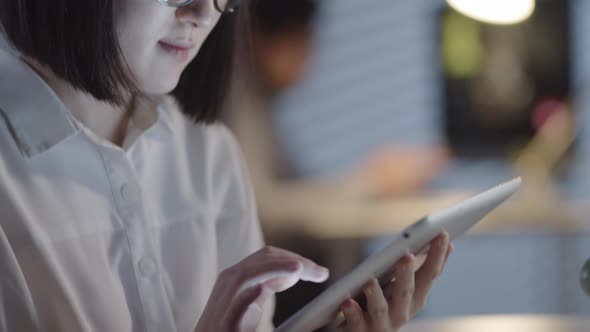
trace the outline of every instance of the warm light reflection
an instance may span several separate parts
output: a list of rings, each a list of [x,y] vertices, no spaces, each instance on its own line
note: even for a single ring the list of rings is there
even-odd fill
[[[449,319],[434,319],[418,320],[409,324],[403,332],[499,332],[587,332],[590,321],[589,317],[577,316],[543,315],[536,316],[534,315],[499,315],[497,316],[481,316],[465,317]]]
[[[530,17],[535,8],[535,0],[447,0],[448,4],[460,13],[481,21],[494,24],[515,24],[523,21]]]

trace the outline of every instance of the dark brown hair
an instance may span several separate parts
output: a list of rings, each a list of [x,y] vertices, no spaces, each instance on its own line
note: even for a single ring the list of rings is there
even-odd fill
[[[0,0],[0,25],[9,42],[23,54],[31,57],[50,68],[57,75],[68,82],[76,89],[89,93],[97,99],[115,104],[121,104],[129,93],[136,94],[140,92],[129,72],[121,52],[116,33],[113,0]],[[177,86],[172,93],[176,98],[184,112],[196,122],[208,123],[217,120],[231,87],[233,68],[238,60],[244,60],[248,53],[244,52],[247,46],[248,6],[242,6],[237,12],[231,15],[224,14],[201,48],[195,59],[191,62],[183,73]]]

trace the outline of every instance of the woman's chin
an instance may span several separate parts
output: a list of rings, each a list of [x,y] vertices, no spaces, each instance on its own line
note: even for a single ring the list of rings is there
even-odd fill
[[[163,78],[154,78],[151,83],[152,84],[147,85],[143,85],[143,90],[146,94],[153,95],[162,95],[171,93],[175,89],[179,82],[179,78],[171,78],[167,79]]]

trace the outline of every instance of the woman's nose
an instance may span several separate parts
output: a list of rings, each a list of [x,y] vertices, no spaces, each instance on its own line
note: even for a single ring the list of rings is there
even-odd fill
[[[192,25],[196,27],[209,27],[215,22],[214,17],[217,13],[214,5],[214,0],[195,0],[190,5],[178,8],[176,12],[176,18],[184,24],[188,24]]]

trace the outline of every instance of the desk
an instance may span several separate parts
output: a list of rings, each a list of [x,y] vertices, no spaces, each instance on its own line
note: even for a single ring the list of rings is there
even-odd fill
[[[461,318],[445,319],[430,319],[412,322],[406,327],[401,330],[401,332],[506,332],[586,332],[590,331],[590,317],[572,316],[559,316],[509,315],[504,316],[477,316]]]
[[[474,194],[470,192],[446,192],[444,193],[429,193],[387,200],[365,201],[358,200],[344,201],[329,201],[321,203],[310,211],[310,215],[303,217],[303,231],[313,238],[324,239],[369,239],[399,232],[407,226],[430,212],[452,205]],[[473,229],[471,233],[497,233],[510,232],[514,230],[541,229],[556,231],[573,232],[589,227],[586,216],[587,204],[580,203],[574,204],[565,203],[540,194],[533,197],[526,193],[519,193],[494,211]]]
[[[457,250],[449,262],[448,268],[433,290],[425,314],[440,317],[461,314],[502,314],[519,313],[542,314],[590,314],[590,304],[581,292],[578,281],[580,268],[590,255],[590,233],[587,224],[588,204],[571,204],[538,197],[525,199],[516,195],[513,199],[501,206],[470,232],[472,236],[462,237],[456,241]],[[319,205],[313,221],[306,225],[309,237],[314,238],[323,244],[334,281],[352,269],[366,253],[367,243],[376,238],[396,234],[411,222],[420,218],[426,213],[453,204],[471,195],[467,192],[428,194],[391,200]],[[457,299],[450,304],[448,298]],[[482,283],[488,287],[481,288]]]

